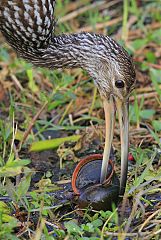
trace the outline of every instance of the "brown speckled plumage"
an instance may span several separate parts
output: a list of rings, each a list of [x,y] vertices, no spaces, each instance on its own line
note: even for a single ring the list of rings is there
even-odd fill
[[[135,83],[135,73],[133,64],[131,58],[125,50],[113,40],[106,36],[89,33],[80,33],[76,34],[55,36],[53,33],[54,27],[54,16],[53,18],[54,10],[55,0],[0,0],[0,29],[3,34],[10,45],[15,49],[19,56],[23,58],[37,66],[52,68],[67,68],[80,67],[85,69],[93,78],[100,92],[103,97],[108,97],[112,94],[122,99],[124,98],[128,98],[129,94]],[[125,83],[124,89],[117,89],[115,86],[115,81],[119,79],[123,80]]]

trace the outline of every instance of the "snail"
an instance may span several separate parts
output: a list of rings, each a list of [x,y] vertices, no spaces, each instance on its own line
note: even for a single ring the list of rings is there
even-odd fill
[[[115,206],[118,202],[119,196],[119,191],[120,185],[119,180],[114,170],[114,164],[112,160],[109,160],[106,179],[103,183],[100,183],[100,178],[102,162],[102,155],[100,154],[95,154],[88,156],[80,161],[76,167],[73,173],[72,180],[72,187],[74,192],[78,198],[78,203],[79,207],[83,208],[91,206],[93,209],[98,210],[110,210],[112,209],[112,205],[114,202]]]

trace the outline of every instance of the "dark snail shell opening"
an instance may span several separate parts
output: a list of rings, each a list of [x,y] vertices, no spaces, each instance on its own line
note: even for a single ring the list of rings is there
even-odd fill
[[[93,154],[95,155],[88,156],[80,161],[76,167],[73,174],[72,179],[72,185],[73,191],[77,194],[79,194],[84,191],[84,189],[91,186],[100,184],[100,178],[102,163],[102,155],[100,154]],[[112,161],[110,160],[108,165],[107,176],[106,180],[103,184],[103,185],[107,185],[109,182],[113,174],[114,170],[114,166]]]
[[[98,160],[96,160],[92,162],[92,168],[91,166],[91,162],[85,163],[87,164],[83,166],[78,173],[76,181],[76,186],[78,190],[78,187],[80,191],[81,191],[88,186],[88,187],[94,184],[98,184],[100,183],[100,179],[101,169],[102,161]],[[109,163],[108,170],[108,177],[112,171],[112,167]]]

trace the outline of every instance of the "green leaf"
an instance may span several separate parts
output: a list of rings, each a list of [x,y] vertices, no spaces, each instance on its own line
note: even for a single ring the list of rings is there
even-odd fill
[[[82,224],[81,226],[82,230],[90,233],[94,233],[95,229],[92,223],[88,223],[86,224]]]
[[[148,162],[146,167],[142,173],[141,176],[137,177],[134,181],[133,184],[134,185],[133,189],[137,189],[137,188],[144,180],[148,174],[149,171],[152,165],[152,164],[154,157],[154,155],[151,160],[148,161],[150,162]]]
[[[102,226],[103,225],[103,221],[101,219],[97,219],[91,222],[91,223],[93,226],[97,228],[98,227]]]
[[[65,222],[64,225],[67,230],[67,231],[69,234],[76,233],[80,233],[80,235],[82,231],[80,227],[73,221],[67,221],[69,222]]]
[[[10,209],[7,205],[7,204],[2,201],[0,201],[0,214],[2,217],[2,222],[6,222],[5,223],[12,221],[16,221],[17,222],[16,218],[13,218],[15,217],[8,215],[11,214],[11,210]]]
[[[0,59],[2,62],[6,62],[9,61],[10,56],[9,55],[5,48],[2,48],[1,46],[0,51]]]
[[[22,167],[15,167],[17,168],[9,167],[5,168],[7,167],[1,167],[0,170],[0,177],[13,177],[19,175],[22,171]]]
[[[5,168],[12,167],[21,167],[27,165],[32,161],[28,159],[19,160],[21,159],[17,159],[12,162],[7,162],[5,166]]]
[[[15,222],[15,225],[17,225],[17,221],[18,223],[17,219],[12,216],[11,216],[7,214],[2,214],[2,221],[6,223],[9,222]]]
[[[145,176],[145,180],[148,181],[154,178],[158,179],[156,180],[160,182],[161,182],[161,170],[160,169],[157,171],[153,169],[154,170],[151,169],[150,168]]]
[[[109,218],[113,213],[110,211],[105,211],[101,210],[100,213],[101,215],[105,220]]]
[[[148,61],[148,62],[153,63],[157,62],[156,61],[156,58],[153,52],[148,52],[146,53],[146,57]]]
[[[153,120],[152,122],[153,128],[154,126],[155,131],[161,131],[161,119],[160,121],[158,120]]]
[[[10,154],[10,155],[6,164],[7,165],[8,163],[8,167],[14,160],[14,153]]]
[[[161,70],[157,70],[152,68],[150,70],[150,76],[154,86],[159,96],[161,97],[161,90],[159,86],[159,85],[161,82]]]
[[[12,163],[11,161],[7,162],[5,166],[1,167],[0,168],[0,177],[11,177],[16,176],[21,173],[24,166],[30,163],[30,160],[23,160],[17,159],[19,160],[14,160]]]
[[[23,177],[21,180],[21,181],[18,186],[16,190],[16,193],[19,200],[22,196],[25,196],[30,186],[31,179],[32,173],[27,174],[29,175]]]
[[[158,29],[154,31],[153,29],[151,36],[150,34],[150,40],[155,42],[159,44],[160,44],[161,40],[161,28],[158,28]]]
[[[156,69],[152,68],[150,68],[150,74],[152,81],[159,83],[161,83],[161,70]]]
[[[146,63],[145,61],[141,63],[141,70],[144,71],[148,70],[149,69],[149,65],[148,67],[147,62]]]
[[[39,89],[34,80],[33,74],[33,70],[31,69],[27,69],[26,72],[28,77],[29,83],[28,82],[29,88],[30,88],[33,93],[34,91],[34,93],[39,91]]]
[[[159,137],[153,130],[149,128],[149,130],[152,136],[158,144],[161,148],[161,142]]]
[[[62,138],[57,138],[49,140],[40,141],[32,143],[31,148],[30,146],[30,151],[41,151],[45,150],[54,149],[58,147],[63,143],[69,141],[74,141],[74,142],[79,140],[81,136],[79,135],[73,135],[71,136],[70,136]]]
[[[0,202],[0,212],[7,214],[10,214],[10,209],[5,202],[1,201]]]
[[[143,119],[148,119],[152,117],[153,117],[154,113],[155,115],[155,110],[151,109],[144,109],[146,110],[141,110],[139,115],[141,115],[139,116]]]
[[[143,47],[147,44],[148,40],[146,39],[137,39],[132,42],[132,47],[136,50],[137,50]]]

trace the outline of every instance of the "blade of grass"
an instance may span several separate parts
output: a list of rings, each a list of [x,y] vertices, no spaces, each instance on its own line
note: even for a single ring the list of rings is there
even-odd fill
[[[54,149],[58,147],[63,143],[69,141],[74,141],[74,142],[79,140],[81,136],[79,135],[73,135],[71,136],[66,137],[62,138],[58,138],[49,140],[40,141],[32,143],[32,145],[30,147],[29,151],[41,151],[45,150]]]
[[[123,39],[126,43],[128,36],[128,28],[127,24],[128,18],[128,10],[129,4],[128,3],[129,1],[128,0],[124,0],[123,5],[123,21],[122,26],[123,24],[122,29],[122,41]]]

